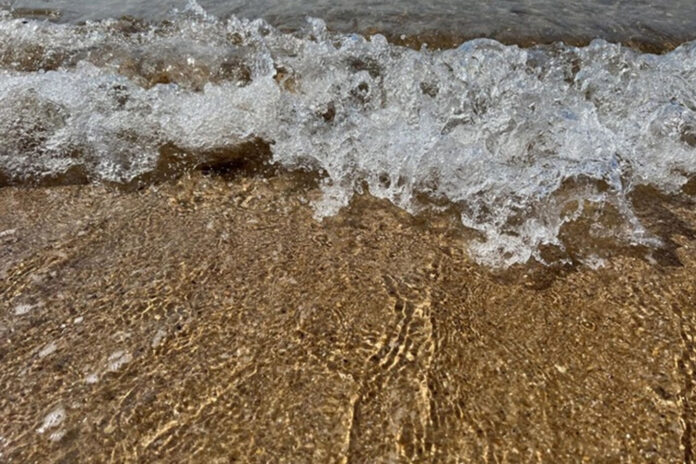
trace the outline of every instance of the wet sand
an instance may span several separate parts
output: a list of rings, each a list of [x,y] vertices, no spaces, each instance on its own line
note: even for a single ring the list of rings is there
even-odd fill
[[[673,204],[665,217],[678,217],[683,228],[664,228],[672,245],[673,260],[654,264],[634,256],[618,255],[601,269],[491,271],[468,260],[461,231],[446,217],[426,223],[380,201],[364,196],[338,216],[317,223],[309,203],[319,192],[289,175],[229,179],[196,175],[136,192],[124,192],[97,185],[44,188],[5,188],[0,190],[0,456],[2,462],[354,462],[694,462],[695,421],[696,253],[694,206]]]

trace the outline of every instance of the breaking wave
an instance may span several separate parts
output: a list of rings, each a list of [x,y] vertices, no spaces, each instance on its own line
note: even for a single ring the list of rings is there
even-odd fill
[[[532,260],[547,262],[546,249],[567,249],[563,231],[569,224],[587,223],[586,234],[629,244],[658,245],[637,219],[630,195],[637,186],[648,186],[667,194],[679,194],[696,171],[696,43],[687,43],[664,55],[643,54],[628,48],[598,40],[579,48],[561,44],[525,49],[485,39],[473,40],[451,50],[411,49],[390,44],[381,34],[370,37],[330,33],[320,19],[309,19],[304,29],[292,34],[281,33],[261,20],[217,20],[195,4],[156,25],[129,19],[109,20],[76,25],[60,25],[0,15],[0,184],[32,183],[50,179],[128,183],[184,167],[241,155],[239,147],[259,139],[269,144],[273,162],[286,168],[320,172],[323,197],[315,206],[318,217],[334,214],[356,194],[367,191],[413,213],[454,207],[463,225],[479,234],[471,243],[471,255],[481,263],[503,267]]]

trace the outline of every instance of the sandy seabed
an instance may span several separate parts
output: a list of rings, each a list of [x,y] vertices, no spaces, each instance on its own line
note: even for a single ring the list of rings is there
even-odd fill
[[[467,258],[465,237],[448,219],[422,221],[374,198],[361,197],[338,216],[317,222],[310,204],[319,192],[289,175],[229,179],[198,174],[131,193],[99,185],[0,189],[0,461],[21,463],[136,462],[378,463],[383,462],[694,462],[695,440],[696,239],[689,225],[696,225],[696,208],[674,204],[669,214],[681,222],[669,237],[674,257],[666,265],[620,253],[600,269],[490,271]]]

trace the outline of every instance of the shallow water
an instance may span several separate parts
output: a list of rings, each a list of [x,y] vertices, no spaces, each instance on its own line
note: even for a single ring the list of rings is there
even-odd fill
[[[193,1],[180,10],[163,13],[167,19],[146,24],[132,19],[111,19],[77,25],[23,18],[6,12],[0,18],[0,141],[0,184],[107,182],[131,185],[161,180],[196,167],[260,165],[269,160],[282,169],[312,171],[320,177],[324,197],[313,204],[318,218],[334,215],[365,190],[412,213],[453,211],[472,234],[471,254],[480,262],[500,268],[529,261],[601,264],[618,244],[659,249],[665,242],[636,217],[635,192],[648,190],[674,197],[692,195],[696,163],[696,42],[687,42],[671,52],[656,56],[597,39],[582,48],[559,44],[522,48],[488,39],[476,39],[447,50],[415,50],[389,43],[385,37],[331,32],[322,19],[307,19],[295,33],[284,32],[259,19],[229,18],[224,21]]]
[[[682,267],[665,268],[617,255],[601,270],[582,268],[554,278],[554,271],[497,277],[468,259],[462,241],[447,231],[421,227],[396,208],[368,197],[323,223],[315,221],[306,199],[313,194],[282,175],[267,179],[242,176],[233,181],[197,175],[135,193],[123,193],[95,185],[43,189],[5,188],[0,196],[0,386],[0,459],[4,462],[137,462],[352,463],[543,462],[691,463],[696,436],[693,339],[696,335],[696,236],[679,238]],[[696,224],[696,209],[683,206],[672,211],[690,224]]]
[[[173,13],[174,2],[18,2],[0,16],[0,361],[0,462],[606,462],[693,462],[696,439],[696,349],[696,207],[696,41],[659,55],[642,53],[633,46],[669,51],[689,17],[689,4],[578,4],[560,14],[546,4],[489,2],[444,14],[446,4],[395,4],[346,10],[261,2],[236,11],[234,4],[188,3]],[[577,43],[518,47],[555,38]],[[127,14],[151,20],[112,19]],[[301,18],[308,11],[327,20]]]

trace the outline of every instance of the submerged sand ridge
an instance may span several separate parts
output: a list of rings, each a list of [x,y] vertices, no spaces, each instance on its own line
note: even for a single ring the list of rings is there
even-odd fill
[[[651,263],[637,255],[618,254],[599,269],[536,270],[531,268],[497,273],[470,261],[461,229],[444,218],[425,223],[382,201],[364,196],[336,216],[317,222],[310,204],[321,194],[289,175],[229,179],[195,175],[133,193],[96,185],[49,188],[3,188],[0,197],[0,418],[0,459],[6,462],[404,462],[693,462],[696,435],[694,411],[696,244],[692,233],[696,215],[689,204],[670,203],[652,217],[655,231],[660,220],[684,226],[661,231],[672,243],[672,259]]]

